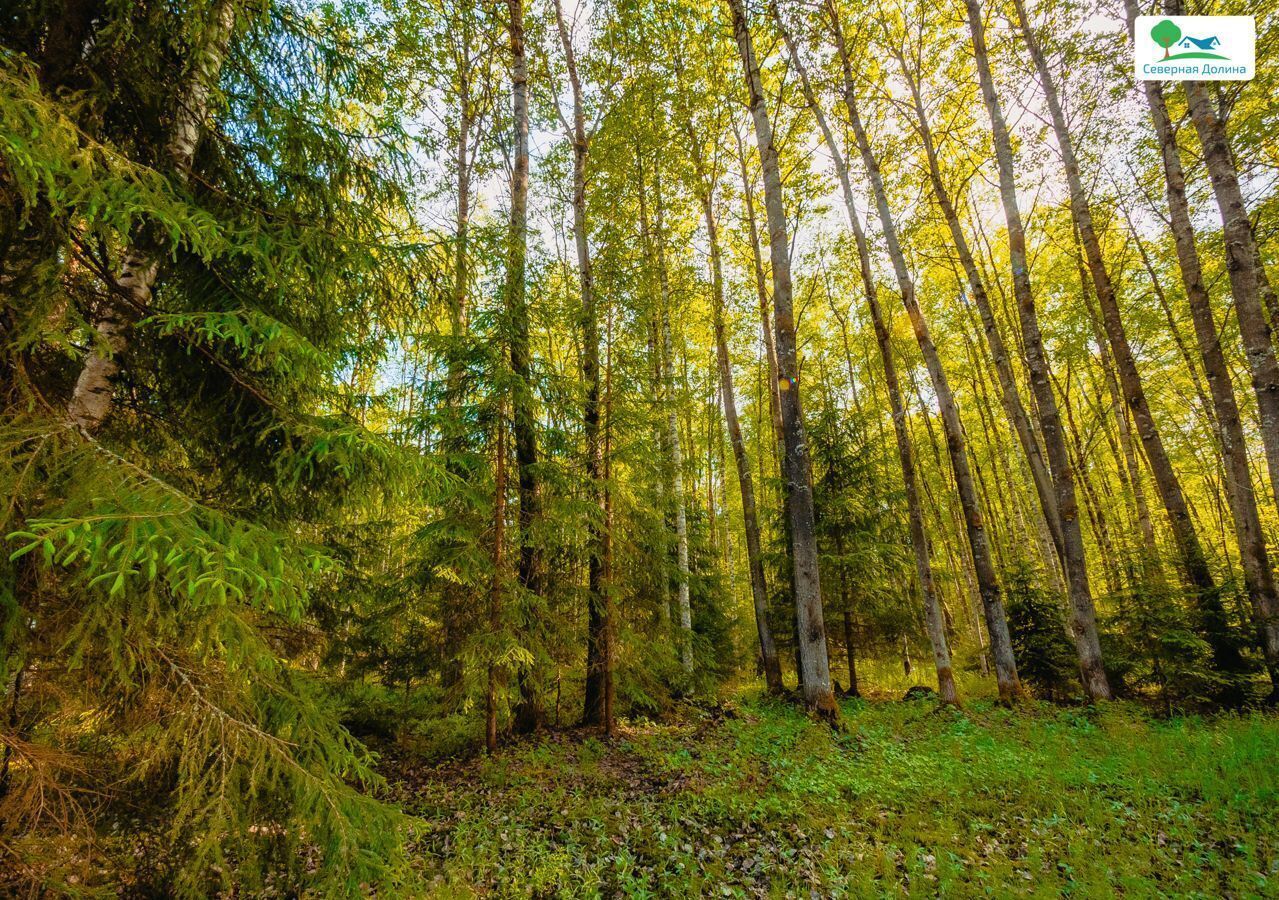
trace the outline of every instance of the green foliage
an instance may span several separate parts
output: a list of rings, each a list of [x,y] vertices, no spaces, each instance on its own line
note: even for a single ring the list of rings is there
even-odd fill
[[[411,294],[405,274],[429,268],[430,248],[400,238],[406,185],[394,136],[400,101],[349,48],[379,40],[349,11],[266,5],[240,11],[231,54],[212,89],[213,113],[189,173],[173,171],[165,146],[172,110],[189,84],[188,55],[205,40],[208,6],[135,13],[124,6],[72,8],[57,16],[39,2],[19,5],[0,53],[0,275],[5,286],[0,377],[6,424],[0,431],[0,485],[5,564],[0,572],[0,653],[5,714],[0,724],[0,845],[13,890],[97,890],[142,878],[156,892],[203,897],[217,890],[256,891],[275,879],[334,895],[358,894],[362,882],[404,886],[407,820],[380,800],[375,758],[340,725],[328,692],[313,675],[325,652],[316,613],[353,570],[347,525],[410,489],[426,497],[447,480],[433,466],[348,416],[350,387],[343,377],[378,341],[346,325]],[[107,429],[88,437],[66,426],[61,409],[87,355],[105,349],[93,326],[117,300],[116,271],[130,251],[155,258],[161,269],[149,308],[132,310]],[[351,136],[376,122],[383,130],[376,140]]]
[[[991,893],[1025,881],[1064,893],[1269,893],[1274,875],[1271,784],[1272,730],[1262,718],[1150,724],[1136,708],[1009,713],[975,700],[965,714],[854,704],[851,734],[831,734],[784,704],[702,705],[748,673],[756,645],[736,457],[727,447],[716,325],[722,326],[762,537],[771,627],[788,668],[795,641],[787,524],[762,320],[770,320],[770,239],[736,52],[723,9],[679,2],[583,4],[571,12],[589,139],[582,207],[571,208],[567,65],[548,3],[526,3],[534,136],[528,233],[507,231],[511,75],[505,4],[210,0],[181,4],[23,0],[7,5],[0,43],[0,812],[0,893],[421,895],[426,874],[439,894]],[[1009,612],[1022,676],[1048,699],[1074,693],[1074,655],[1045,578],[1057,563],[976,313],[916,147],[893,56],[914,62],[940,159],[1023,392],[1020,316],[1007,296],[1008,242],[980,213],[1000,205],[970,63],[941,12],[918,2],[896,11],[840,0],[832,7],[858,23],[856,76],[923,309],[959,405],[988,539],[1007,572]],[[931,667],[901,674],[908,655],[927,658],[890,408],[853,242],[846,236],[824,150],[772,21],[750,8],[793,240],[794,313],[829,647],[857,654],[866,696],[902,690]],[[1028,223],[1032,273],[1114,685],[1167,714],[1250,697],[1260,679],[1240,589],[1186,598],[1173,560],[1122,570],[1139,538],[1143,479],[1064,205],[1048,203]],[[1124,36],[1095,32],[1084,8],[1041,10],[1094,198],[1094,218],[1152,409],[1214,570],[1230,572],[1238,557],[1216,464],[1217,435],[1186,320],[1175,244],[1144,207],[1163,192],[1160,165],[1115,65]],[[955,660],[985,660],[981,614],[936,396],[871,229],[872,265],[901,382],[928,545]],[[558,733],[582,717],[592,547],[606,527],[619,745],[590,736],[508,742],[517,703],[535,695]],[[1273,265],[1276,203],[1258,174],[1273,162],[1274,93],[1264,71],[1223,106],[1265,262]],[[825,9],[783,9],[837,136],[845,130]],[[106,424],[86,435],[67,426],[66,405],[89,358],[114,355]],[[526,245],[527,334],[503,299],[511,237]],[[604,460],[595,470],[586,423],[588,350],[599,351]],[[210,93],[193,158],[173,153],[172,134],[199,84]],[[1222,233],[1196,220],[1206,285],[1228,284]],[[1029,172],[1056,172],[1053,147],[1022,123],[1014,161]],[[477,753],[491,708],[504,755],[416,779],[428,765]],[[594,322],[584,301],[571,214],[582,211],[595,288]],[[712,304],[703,198],[716,218],[725,301]],[[222,8],[235,13],[227,56],[215,73],[200,64]],[[1246,368],[1226,292],[1212,291],[1230,368]],[[686,673],[674,597],[688,577],[695,665]],[[999,85],[1026,68],[1016,40],[990,47]],[[154,289],[121,290],[123,260],[155,262]],[[688,519],[689,574],[677,564],[677,509]],[[1191,167],[1191,203],[1209,210],[1211,184]],[[530,350],[528,377],[511,372],[515,339]],[[988,680],[965,672],[964,698],[988,694]],[[389,792],[431,820],[428,829],[387,802]],[[1255,402],[1239,383],[1245,429],[1256,428]],[[1154,38],[1167,49],[1181,34],[1162,21]],[[1119,862],[1099,866],[1095,847],[1119,848]],[[868,186],[855,165],[849,183],[859,203]],[[1181,93],[1165,88],[1175,122],[1183,118]],[[103,338],[114,320],[125,324],[120,348]],[[1202,157],[1183,127],[1183,158]]]
[[[1165,56],[1167,56],[1167,50],[1181,38],[1182,34],[1180,28],[1170,20],[1164,19],[1157,23],[1151,30],[1151,37],[1157,44],[1165,49]]]
[[[163,809],[167,827],[160,833],[169,848],[182,848],[173,861],[173,888],[183,894],[202,895],[210,884],[253,884],[267,869],[267,858],[291,868],[303,848],[312,848],[330,862],[321,874],[334,887],[380,876],[397,868],[397,815],[362,792],[379,784],[371,756],[339,727],[321,692],[281,657],[283,635],[300,625],[312,586],[332,576],[333,560],[318,549],[198,502],[103,447],[70,431],[13,427],[5,430],[6,488],[28,498],[24,529],[10,535],[13,561],[40,560],[36,588],[15,597],[28,627],[12,642],[33,691],[64,690],[60,706],[25,730],[13,787],[17,791],[54,791],[61,805],[32,809],[14,823],[37,829],[86,813],[86,805],[100,792],[142,791]],[[23,491],[20,476],[34,470],[46,479],[38,496]],[[124,861],[130,847],[117,838],[98,851]],[[98,742],[76,737],[90,720]],[[46,757],[41,746],[61,747],[69,756]],[[387,835],[370,847],[362,834]]]
[[[1096,895],[1112,893],[1189,895],[1227,890],[1266,894],[1275,887],[1276,827],[1266,811],[1279,786],[1267,759],[1279,749],[1275,721],[1263,715],[1154,722],[1139,707],[1123,703],[1089,713],[1037,705],[1011,712],[977,700],[960,715],[941,715],[917,704],[848,702],[843,706],[850,733],[840,737],[785,703],[749,700],[726,710],[689,708],[667,725],[637,723],[618,744],[606,749],[570,739],[514,748],[494,760],[436,777],[403,769],[400,797],[432,826],[418,862],[440,898],[478,891],[510,898],[543,891],[566,897],[795,894],[870,896],[917,891],[961,897],[1003,894],[1022,882],[1055,893]]]
[[[1165,583],[1137,578],[1130,589],[1118,598],[1109,626],[1106,658],[1108,667],[1115,667],[1121,685],[1133,693],[1152,692],[1166,714],[1202,707],[1221,697],[1232,685],[1237,689],[1240,675],[1218,671],[1213,665],[1211,647],[1194,624],[1194,615],[1187,607],[1183,593]]]
[[[1066,633],[1059,602],[1041,586],[1043,576],[1023,560],[1014,564],[1004,575],[1008,624],[1021,679],[1035,690],[1037,695],[1049,700],[1060,700],[1074,693],[1078,685],[1078,669],[1074,648]]]

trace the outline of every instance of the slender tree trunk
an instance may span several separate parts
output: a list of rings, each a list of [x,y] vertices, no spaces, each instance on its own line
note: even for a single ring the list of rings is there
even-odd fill
[[[601,630],[603,638],[601,648],[604,677],[604,723],[606,735],[613,738],[616,734],[616,697],[615,674],[616,611],[613,597],[614,583],[614,511],[612,487],[612,315],[610,308],[606,322],[606,345],[604,399],[603,498],[604,509],[603,564],[604,619]]]
[[[1190,377],[1200,408],[1210,423],[1214,437],[1220,428],[1216,420],[1216,410],[1205,388],[1195,358],[1183,337],[1181,329],[1154,265],[1127,208],[1121,201],[1120,206],[1131,237],[1151,284],[1152,291],[1168,325],[1170,334],[1185,364],[1187,373]]]
[[[783,201],[781,175],[772,127],[766,110],[760,69],[756,60],[742,0],[729,0],[734,33],[743,67],[763,172],[772,269],[776,340],[785,458],[788,515],[791,523],[793,547],[792,566],[800,653],[802,691],[807,706],[833,722],[840,716],[832,691],[823,614],[815,528],[815,520],[808,449],[803,420],[792,296],[788,228]]]
[[[846,696],[855,697],[861,697],[857,673],[852,604],[851,597],[845,592],[844,601],[844,607],[842,613],[849,682],[849,686],[846,692]],[[845,587],[846,575],[841,572],[841,586]]]
[[[1279,605],[1248,461],[1245,435],[1230,373],[1222,349],[1198,253],[1186,190],[1185,175],[1160,82],[1146,81],[1143,86],[1164,168],[1166,194],[1178,261],[1212,401],[1224,465],[1224,481],[1232,511],[1246,587],[1267,662],[1275,696],[1279,696]],[[1243,664],[1237,647],[1229,637],[1224,607],[1201,607],[1210,619],[1200,624],[1212,643],[1215,665],[1226,671],[1238,672]],[[1130,28],[1138,15],[1135,0],[1125,0]]]
[[[459,113],[457,141],[454,150],[456,173],[456,197],[453,284],[449,307],[451,334],[446,353],[447,361],[445,404],[449,413],[440,438],[447,454],[446,463],[450,474],[462,478],[464,473],[459,461],[467,450],[469,442],[464,422],[459,414],[462,403],[464,364],[461,345],[468,329],[469,243],[470,181],[470,136],[472,121],[469,73],[462,67],[459,73],[458,95]],[[465,642],[464,616],[462,612],[467,606],[466,586],[450,581],[444,584],[442,591],[444,646],[441,680],[446,696],[453,700],[460,694],[464,675],[463,647]],[[460,58],[467,59],[470,54],[469,30],[462,28]]]
[[[1061,407],[1065,411],[1064,432],[1068,440],[1068,453],[1071,443],[1075,450],[1070,462],[1076,472],[1080,495],[1084,498],[1085,509],[1093,525],[1094,533],[1101,556],[1108,588],[1113,593],[1118,593],[1119,587],[1117,576],[1120,571],[1114,551],[1107,519],[1100,499],[1088,476],[1087,456],[1088,452],[1079,428],[1076,423],[1071,402],[1072,373],[1068,365],[1064,387],[1054,376],[1062,400]]]
[[[580,323],[582,334],[582,372],[586,390],[583,412],[589,502],[599,511],[588,520],[588,598],[587,671],[584,694],[583,724],[604,726],[611,731],[611,723],[605,720],[605,683],[608,677],[607,623],[610,619],[604,574],[605,562],[605,530],[602,482],[603,455],[600,437],[600,329],[589,244],[586,199],[586,169],[589,152],[582,87],[571,37],[560,0],[555,0],[556,24],[565,57],[573,104],[572,125],[568,136],[573,150],[572,198],[574,243],[577,257],[581,308]]]
[[[1026,456],[1042,512],[1058,558],[1058,566],[1065,566],[1068,558],[1064,532],[1053,479],[1017,388],[1017,380],[980,272],[965,235],[957,212],[943,181],[933,136],[917,82],[901,54],[896,53],[897,58],[910,90],[933,192],[945,219],[978,312],[1000,386],[1002,404]]]
[[[842,531],[835,531],[835,548],[839,559],[838,563],[843,632],[849,681],[845,696],[860,697],[856,663],[856,643],[854,635],[853,614],[853,600],[849,588],[846,568],[844,562],[845,548]]]
[[[1279,504],[1279,361],[1276,357],[1271,331],[1263,312],[1262,295],[1273,293],[1260,258],[1259,250],[1240,186],[1237,168],[1231,152],[1224,122],[1217,116],[1205,83],[1188,81],[1183,83],[1191,118],[1203,149],[1203,155],[1223,224],[1227,270],[1259,414],[1261,435],[1274,497]]]
[[[120,357],[127,345],[129,328],[149,311],[152,293],[160,267],[160,258],[154,252],[135,246],[126,251],[119,273],[114,277],[114,288],[91,323],[95,332],[94,347],[85,360],[68,403],[66,414],[67,423],[87,434],[95,432],[109,415],[113,405],[113,380],[120,367]],[[235,26],[235,6],[232,0],[218,0],[211,12],[210,23],[203,35],[203,44],[193,50],[193,58],[187,82],[177,96],[173,119],[165,150],[174,175],[183,181],[187,179],[199,140],[211,111],[212,100]]]
[[[1150,558],[1147,562],[1157,568],[1157,559],[1153,558],[1157,544],[1143,484],[1142,471],[1134,443],[1123,393],[1118,380],[1108,338],[1101,318],[1094,305],[1082,249],[1080,245],[1076,253],[1081,295],[1084,300],[1098,350],[1102,373],[1110,399],[1111,416],[1115,422],[1122,459],[1120,474],[1121,481],[1126,482],[1132,494],[1138,526]],[[1078,234],[1076,228],[1073,233],[1078,242]]]
[[[1204,611],[1221,604],[1179,480],[1168,455],[1150,409],[1131,348],[1128,342],[1115,292],[1092,220],[1091,210],[1070,134],[1046,60],[1032,32],[1021,0],[1015,0],[1022,33],[1036,65],[1061,153],[1069,189],[1071,209],[1111,347],[1120,383],[1172,528],[1182,561],[1195,594],[1195,606]]]
[[[498,634],[502,625],[502,596],[506,562],[505,557],[505,542],[507,475],[505,411],[504,403],[499,402],[497,420],[493,546],[493,571],[489,597],[488,622],[490,634]],[[491,755],[497,750],[497,697],[500,673],[495,662],[490,661],[488,666],[485,704],[486,710],[486,750]]]
[[[457,185],[454,258],[454,278],[450,316],[454,341],[459,340],[467,328],[468,313],[469,245],[471,171],[469,163],[470,153],[470,133],[472,126],[468,77],[463,73],[460,89],[460,108],[457,144],[455,150]],[[448,384],[450,399],[454,396],[463,371],[455,351],[449,361]]]
[[[939,696],[943,702],[958,705],[959,700],[932,569],[916,479],[914,454],[906,424],[906,416],[888,330],[883,317],[872,272],[869,248],[857,209],[846,162],[834,138],[825,115],[812,88],[805,66],[773,0],[771,10],[781,29],[792,62],[798,72],[806,99],[816,118],[835,166],[858,254],[860,274],[879,349],[889,396],[900,463],[906,493],[912,549],[939,686]],[[850,649],[850,677],[853,681],[852,692],[856,694],[855,673]],[[844,330],[845,349],[847,352],[847,334]],[[848,631],[848,614],[846,610],[845,626]],[[853,376],[849,360],[850,382]],[[842,536],[839,541],[842,553]]]
[[[1017,198],[1011,141],[995,88],[988,57],[981,11],[977,0],[966,0],[968,19],[984,102],[991,122],[1008,237],[1014,292],[1018,307],[1029,374],[1039,410],[1040,424],[1056,488],[1066,550],[1066,570],[1072,617],[1072,630],[1080,665],[1082,683],[1090,700],[1110,699],[1111,694],[1102,661],[1093,600],[1089,584],[1074,479],[1050,375],[1049,364],[1038,322],[1038,316],[1031,288],[1024,234]]]
[[[531,371],[528,313],[526,295],[527,232],[527,206],[529,171],[529,144],[528,69],[525,44],[523,0],[507,0],[511,66],[514,143],[504,296],[513,384],[512,397],[513,425],[518,476],[519,580],[525,592],[537,600],[543,593],[541,553],[531,533],[542,511],[537,465],[536,417]],[[524,734],[539,729],[545,720],[534,672],[522,667],[517,678],[520,694],[513,720],[516,731]]]
[[[748,174],[745,155],[739,139],[738,147],[743,187],[743,198],[752,256],[752,266],[759,308],[762,333],[768,367],[769,383],[769,407],[779,468],[785,453],[782,443],[782,427],[777,353],[770,311],[770,302],[766,285],[766,277],[760,249],[761,244],[754,204],[754,189]]]
[[[678,415],[679,405],[676,389],[671,321],[672,301],[665,255],[665,240],[660,168],[655,174],[655,251],[661,303],[659,322],[667,420],[667,427],[676,521],[677,559],[677,608],[679,616],[680,661],[685,674],[693,672],[692,622],[691,617],[689,551],[687,517],[687,499],[685,494],[683,449]]]
[[[724,314],[725,304],[720,245],[714,207],[714,183],[707,185],[705,168],[690,128],[689,137],[701,190],[699,194],[708,239],[712,282],[713,318],[722,407],[737,470],[741,496],[749,574],[763,669],[769,693],[781,694],[783,687],[779,658],[768,621],[767,593],[753,483],[750,466],[737,413],[730,355],[728,350]]]
[[[660,316],[651,312],[645,318],[648,358],[651,364],[649,395],[655,416],[662,403],[664,389],[664,372],[661,339]],[[640,236],[647,273],[657,268],[652,229],[648,213],[647,188],[643,154],[638,144],[636,149],[637,195],[640,217]],[[660,551],[663,564],[658,574],[662,596],[659,605],[659,617],[664,641],[670,637],[672,599],[670,591],[670,580],[667,568],[670,554],[669,533],[664,527],[660,533],[661,544]],[[669,511],[671,489],[668,466],[659,466],[659,476],[655,485],[662,517]],[[660,459],[669,460],[667,423],[663,422],[654,426],[654,439]]]
[[[1023,694],[1014,657],[998,580],[970,466],[965,438],[956,403],[938,353],[916,298],[914,282],[908,270],[878,164],[859,113],[854,87],[852,66],[834,4],[827,5],[843,75],[843,97],[862,158],[873,188],[882,228],[904,305],[926,365],[942,416],[949,456],[964,519],[995,665],[1000,699],[1006,703],[1016,702]]]
[[[735,132],[742,178],[744,203],[761,324],[769,372],[769,407],[771,416],[775,470],[781,475],[780,482],[781,505],[786,511],[788,486],[784,472],[784,463],[786,456],[781,407],[781,388],[778,370],[776,345],[754,204],[754,190],[749,178],[745,152],[739,136]],[[788,514],[782,514],[782,526],[786,549],[782,564],[782,578],[790,608],[795,611],[793,572],[791,566],[795,554],[791,520]],[[797,617],[797,612],[791,616],[791,628],[795,669],[801,686],[803,674],[800,662]],[[763,460],[761,455],[760,467],[763,484]]]
[[[715,330],[724,414],[739,476],[751,587],[766,683],[770,693],[782,693],[783,687],[779,658],[768,621],[767,593],[760,537],[751,472],[737,414],[723,315],[724,304],[719,246],[713,216],[708,199],[705,213],[711,248],[713,289],[715,305]]]

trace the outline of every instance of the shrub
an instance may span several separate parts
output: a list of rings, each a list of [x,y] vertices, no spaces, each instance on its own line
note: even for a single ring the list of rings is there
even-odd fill
[[[1052,701],[1059,701],[1073,694],[1077,681],[1077,666],[1074,648],[1066,632],[1059,605],[1051,595],[1040,586],[1040,575],[1028,562],[1018,560],[1005,574],[1008,624],[1021,679],[1033,689],[1037,695]]]

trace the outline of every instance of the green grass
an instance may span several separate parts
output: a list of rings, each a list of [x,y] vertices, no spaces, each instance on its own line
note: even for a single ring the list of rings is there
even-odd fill
[[[630,723],[616,744],[566,734],[510,749],[497,756],[427,770],[399,764],[401,800],[428,823],[413,851],[436,896],[796,896],[1003,896],[1279,896],[1279,719],[1263,714],[1158,721],[1136,706],[1116,704],[1094,711],[1038,706],[1008,712],[979,699],[959,714],[925,702],[845,703],[846,734],[834,733],[787,705],[747,697],[727,717],[690,709],[679,724]]]

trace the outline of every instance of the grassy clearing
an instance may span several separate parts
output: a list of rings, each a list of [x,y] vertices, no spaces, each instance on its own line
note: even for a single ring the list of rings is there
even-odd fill
[[[403,803],[428,823],[414,851],[437,896],[767,896],[978,895],[1083,896],[1130,895],[1279,896],[1279,719],[1263,714],[1157,721],[1136,706],[1116,704],[1094,711],[1037,706],[1011,713],[979,699],[959,714],[927,702],[845,702],[848,734],[837,735],[788,706],[751,696],[724,710],[688,710],[677,724],[633,723],[612,747],[591,736],[561,735],[508,750],[496,758],[425,769],[402,759],[389,763]]]

